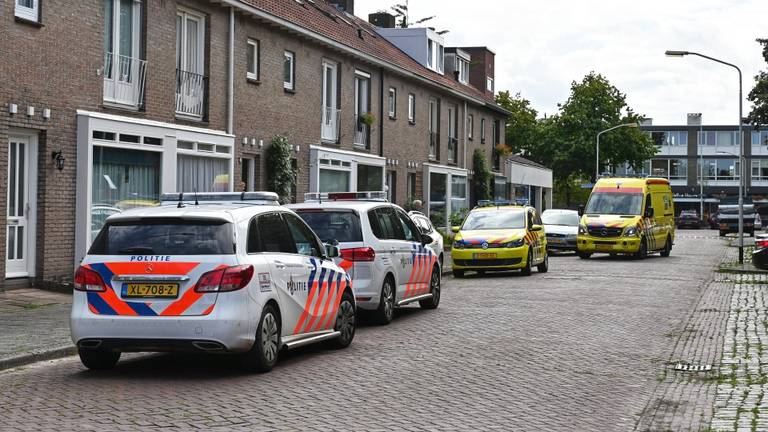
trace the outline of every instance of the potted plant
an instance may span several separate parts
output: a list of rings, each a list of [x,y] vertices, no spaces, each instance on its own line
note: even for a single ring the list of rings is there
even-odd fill
[[[376,119],[375,115],[371,112],[365,112],[359,116],[359,121],[364,124],[370,127],[371,126],[375,123]]]
[[[495,145],[494,150],[496,154],[502,157],[506,157],[510,155],[512,151],[510,147],[505,144],[500,143]]]

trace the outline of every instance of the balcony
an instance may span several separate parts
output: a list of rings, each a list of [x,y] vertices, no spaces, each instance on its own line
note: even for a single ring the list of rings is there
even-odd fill
[[[439,159],[439,150],[440,134],[436,132],[429,132],[429,159],[434,160]]]
[[[199,119],[205,118],[207,114],[206,110],[207,104],[208,78],[204,75],[176,69],[176,111],[177,115]]]
[[[360,120],[358,120],[355,131],[354,136],[354,145],[362,147],[369,148],[370,144],[369,140],[370,138],[370,126],[364,123]]]
[[[322,112],[322,119],[321,138],[323,141],[334,142],[338,142],[340,133],[340,116],[341,110],[330,108],[332,107],[323,107]]]
[[[103,98],[105,102],[138,109],[144,104],[144,94],[147,66],[146,60],[113,54],[114,53],[104,53],[104,69]]]

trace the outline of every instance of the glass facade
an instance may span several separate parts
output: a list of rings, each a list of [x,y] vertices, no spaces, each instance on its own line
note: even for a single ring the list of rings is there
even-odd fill
[[[739,175],[739,162],[735,159],[705,159],[699,162],[701,165],[704,178],[708,180],[738,180]]]
[[[451,213],[459,213],[468,208],[467,189],[467,177],[453,176],[451,178]]]
[[[357,191],[383,191],[383,167],[359,164],[357,166]]]
[[[229,185],[229,159],[204,157],[180,154],[177,158],[177,188],[179,192],[223,192],[228,191]]]
[[[329,169],[321,169],[319,171],[319,192],[345,192],[350,190],[350,172],[346,171]]]
[[[445,226],[446,199],[447,197],[447,175],[445,174],[432,172],[430,176],[429,207],[429,216],[433,224],[438,227],[442,227]]]
[[[768,181],[768,159],[761,159],[759,160],[753,160],[751,164],[752,164],[751,169],[752,181]]]

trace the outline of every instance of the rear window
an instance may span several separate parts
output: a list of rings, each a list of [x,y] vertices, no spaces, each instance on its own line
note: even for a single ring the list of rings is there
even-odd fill
[[[351,242],[363,242],[360,219],[357,213],[351,210],[296,210],[297,214],[304,220],[324,243],[331,243],[334,239],[340,243]]]
[[[107,223],[102,229],[94,241],[89,251],[90,255],[221,255],[234,253],[234,243],[231,224],[224,221],[210,220],[165,219],[145,219],[137,221],[113,222]]]

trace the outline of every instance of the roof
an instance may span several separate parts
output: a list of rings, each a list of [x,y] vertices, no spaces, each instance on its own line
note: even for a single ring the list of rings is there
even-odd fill
[[[498,206],[492,205],[487,205],[489,206],[475,207],[470,211],[480,211],[503,210],[525,210],[526,208],[530,208],[530,206],[508,205],[502,205]]]
[[[327,201],[308,201],[303,203],[291,204],[285,206],[293,210],[310,209],[348,209],[361,211],[365,211],[371,208],[387,205],[396,206],[388,201],[360,200],[331,200]]]
[[[246,218],[250,218],[253,214],[268,211],[285,210],[285,207],[268,205],[258,205],[234,203],[225,203],[219,204],[208,203],[200,205],[189,205],[179,208],[175,205],[164,205],[158,206],[137,208],[129,210],[110,216],[107,220],[111,222],[128,220],[132,220],[140,218],[172,218],[195,219],[217,219],[231,221],[239,221]]]
[[[494,98],[473,87],[462,84],[448,76],[439,74],[422,65],[377,33],[377,27],[360,18],[342,11],[325,0],[222,0],[226,3],[253,8],[262,13],[258,14],[261,18],[294,25],[306,30],[317,39],[329,39],[355,52],[384,62],[405,74],[411,73],[419,78],[425,79],[438,86],[461,95],[503,113],[508,114],[506,110],[495,104]]]
[[[615,186],[620,185],[621,187],[634,188],[643,188],[648,185],[657,184],[664,184],[669,185],[669,180],[662,178],[649,177],[645,178],[638,178],[630,177],[626,178],[620,177],[607,177],[598,179],[596,186]]]
[[[538,163],[537,163],[518,155],[509,155],[506,160],[516,163],[524,165],[526,165],[543,169],[549,169],[549,168],[545,166]]]

